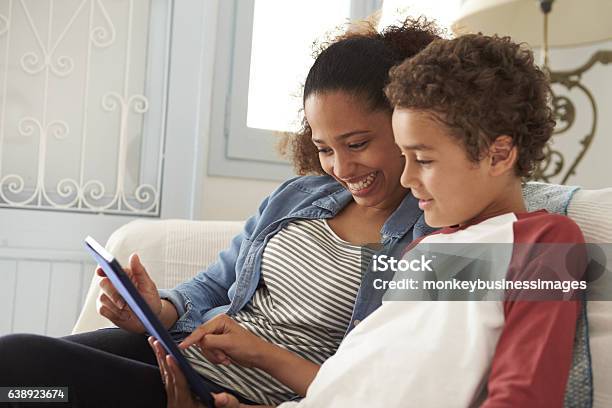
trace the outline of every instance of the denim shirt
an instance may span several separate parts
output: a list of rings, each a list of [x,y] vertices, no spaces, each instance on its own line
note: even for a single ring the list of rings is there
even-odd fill
[[[193,278],[170,290],[160,290],[160,296],[173,303],[180,317],[170,331],[174,334],[193,332],[199,325],[222,313],[233,315],[239,311],[251,300],[259,284],[261,273],[262,254],[269,239],[289,223],[298,219],[329,219],[337,215],[352,199],[351,193],[329,176],[304,176],[288,180],[262,202],[256,215],[247,220],[243,231],[231,241],[230,247],[220,253],[218,260]],[[425,223],[417,200],[408,192],[402,202],[386,221],[381,230],[383,250],[394,248],[404,248],[416,237],[432,231]],[[358,293],[347,333],[381,304],[370,281],[372,272],[368,264]]]

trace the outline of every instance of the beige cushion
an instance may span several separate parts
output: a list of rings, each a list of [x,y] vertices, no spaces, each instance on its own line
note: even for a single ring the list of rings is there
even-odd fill
[[[130,254],[134,252],[138,253],[144,266],[159,288],[171,288],[193,276],[216,260],[219,252],[227,247],[232,237],[242,230],[244,222],[224,221],[157,220],[142,219],[130,222],[114,232],[105,246],[118,260],[123,266],[127,266]],[[99,277],[94,275],[80,315],[73,329],[73,334],[94,330],[98,328],[113,326],[109,321],[97,313],[96,301],[99,293]]]
[[[592,360],[594,395],[594,408],[612,407],[612,301],[590,301],[587,306],[590,344]],[[604,243],[612,246],[612,188],[598,190],[578,190],[568,205],[568,214],[580,227],[588,243]],[[612,259],[608,259],[607,265],[612,265]]]

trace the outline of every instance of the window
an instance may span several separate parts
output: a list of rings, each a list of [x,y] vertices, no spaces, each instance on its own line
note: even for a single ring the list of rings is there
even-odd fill
[[[339,0],[331,2],[327,0],[311,0],[307,2],[298,2],[270,0],[256,0],[254,7],[251,56],[248,90],[247,126],[251,128],[285,131],[299,131],[298,112],[301,107],[301,86],[304,82],[309,68],[314,61],[310,52],[314,41],[322,38],[350,15],[350,0]],[[280,19],[274,16],[285,16]]]
[[[209,174],[279,180],[289,177],[292,173],[291,166],[277,155],[275,147],[281,132],[294,131],[299,128],[299,111],[301,107],[301,88],[308,70],[312,63],[313,42],[319,41],[340,28],[350,19],[367,17],[381,6],[380,0],[336,0],[332,2],[324,0],[299,1],[251,0],[220,1],[219,8],[217,38],[209,160]]]

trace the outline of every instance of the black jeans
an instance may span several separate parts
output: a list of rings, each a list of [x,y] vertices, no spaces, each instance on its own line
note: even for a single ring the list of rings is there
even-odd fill
[[[166,396],[155,356],[144,335],[133,334],[121,329],[103,329],[91,332],[59,338],[54,338],[30,334],[14,334],[0,337],[0,386],[49,386],[68,387],[69,403],[26,403],[14,404],[0,403],[3,407],[33,407],[40,408],[44,406],[101,408],[128,407],[166,408]],[[232,392],[208,380],[204,379],[211,392]],[[236,395],[243,402],[252,403]]]

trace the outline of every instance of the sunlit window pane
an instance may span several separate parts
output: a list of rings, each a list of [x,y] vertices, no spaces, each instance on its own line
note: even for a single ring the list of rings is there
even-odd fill
[[[339,26],[346,22],[350,15],[350,0],[318,0],[300,1],[256,0],[255,4],[248,100],[247,127],[283,131],[294,131],[299,128],[298,113],[301,107],[301,90],[307,73],[312,63],[313,42],[319,40]]]
[[[423,15],[431,19],[435,19],[441,27],[450,29],[450,26],[458,11],[461,0],[438,0],[434,1],[430,0],[383,0],[383,12],[380,20],[379,27],[385,27],[398,21],[402,21],[405,17],[410,16],[417,17]]]

